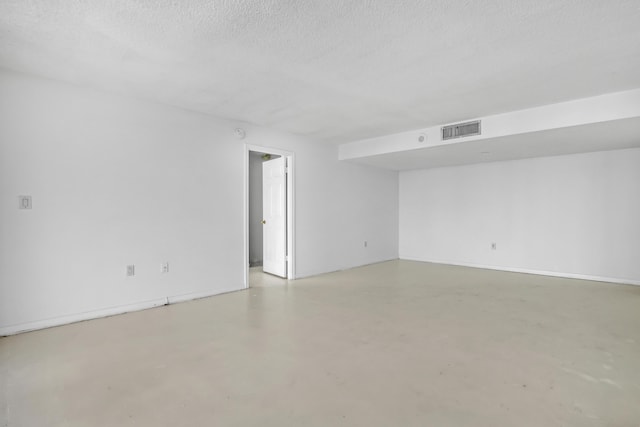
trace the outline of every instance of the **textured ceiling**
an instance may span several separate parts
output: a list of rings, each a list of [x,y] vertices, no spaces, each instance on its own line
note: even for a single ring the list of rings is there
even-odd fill
[[[217,0],[0,0],[0,67],[128,94],[214,115],[265,125],[332,143],[343,142],[606,93],[640,87],[640,1],[570,0],[538,1],[516,0],[472,1],[451,0],[247,1]]]

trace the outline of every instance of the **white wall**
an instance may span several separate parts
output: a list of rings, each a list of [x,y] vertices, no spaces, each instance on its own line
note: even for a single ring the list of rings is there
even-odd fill
[[[337,147],[274,138],[251,143],[257,145],[277,148],[295,153],[295,234],[296,276],[297,278],[398,258],[398,172],[385,170],[338,160]],[[364,247],[364,240],[368,241],[368,247]]]
[[[397,257],[397,173],[337,161],[337,147],[316,145],[303,138],[243,124],[248,138],[239,142],[232,133],[236,123],[168,107],[8,72],[0,73],[0,334],[4,334],[160,304],[168,298],[178,300],[243,288],[244,260],[243,209],[244,143],[291,150],[296,156],[296,269],[298,277],[370,263]],[[33,210],[17,210],[19,194],[33,195]],[[125,277],[126,264],[136,264],[136,277]],[[170,274],[160,274],[160,262],[170,262]],[[369,239],[369,248],[362,247],[362,240]]]
[[[400,258],[554,274],[572,277],[582,277],[640,284],[640,149],[622,150],[404,172],[400,173]],[[491,250],[491,242],[497,242],[497,250]]]

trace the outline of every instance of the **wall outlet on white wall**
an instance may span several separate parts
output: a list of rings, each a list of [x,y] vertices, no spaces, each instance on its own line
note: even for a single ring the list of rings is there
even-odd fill
[[[133,265],[127,265],[126,268],[126,275],[129,276],[134,276],[135,274],[135,266]]]
[[[168,273],[169,271],[169,263],[167,262],[163,262],[161,265],[161,273]]]
[[[20,195],[19,198],[19,209],[32,209],[32,200],[31,196],[25,195]]]
[[[497,249],[497,245],[494,241],[492,244],[491,242],[491,248],[492,250],[496,250]]]
[[[366,241],[364,241],[364,247],[367,247],[368,246],[368,242]]]

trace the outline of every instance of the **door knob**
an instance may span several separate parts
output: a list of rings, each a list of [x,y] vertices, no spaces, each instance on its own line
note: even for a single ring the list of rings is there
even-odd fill
[[[266,220],[262,220],[261,222],[263,225],[266,224]]]

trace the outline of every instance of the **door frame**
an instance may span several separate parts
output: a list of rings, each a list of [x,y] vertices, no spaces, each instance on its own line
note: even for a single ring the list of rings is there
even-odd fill
[[[287,163],[287,235],[286,249],[288,257],[287,264],[287,279],[292,280],[296,278],[295,273],[295,206],[294,201],[295,187],[295,154],[289,151],[268,147],[249,144],[245,144],[244,155],[244,259],[244,289],[249,288],[249,151],[280,155],[286,159]]]

